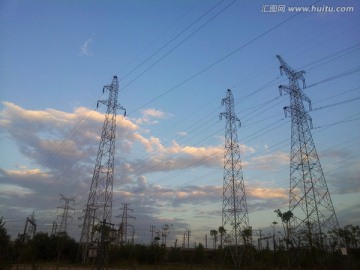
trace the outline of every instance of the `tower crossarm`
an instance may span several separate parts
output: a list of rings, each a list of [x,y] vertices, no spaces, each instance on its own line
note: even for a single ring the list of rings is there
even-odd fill
[[[312,119],[310,115],[309,115],[307,111],[303,111],[293,107],[286,106],[283,108],[284,110],[285,117],[287,117],[288,113],[292,116],[298,119],[305,119],[309,121],[309,124],[311,129],[313,128]]]
[[[225,105],[228,109],[224,112],[220,113],[219,117],[221,121],[223,117],[227,120],[231,122],[232,125],[236,126],[241,127],[241,123],[240,119],[236,116],[234,109],[234,99],[230,89],[228,89],[227,92],[227,97],[222,99],[221,104],[223,106]]]
[[[293,80],[294,82],[300,80],[303,82],[303,88],[305,88],[306,87],[304,75],[305,73],[305,71],[296,71],[291,68],[283,59],[280,55],[276,55],[280,63],[280,72],[282,76],[285,73],[289,79],[289,80]]]
[[[311,112],[312,108],[312,104],[311,101],[306,95],[304,92],[292,85],[293,86],[284,85],[280,85],[279,88],[279,92],[281,96],[283,91],[284,91],[290,95],[293,95],[294,98],[306,101],[309,105],[309,109]]]

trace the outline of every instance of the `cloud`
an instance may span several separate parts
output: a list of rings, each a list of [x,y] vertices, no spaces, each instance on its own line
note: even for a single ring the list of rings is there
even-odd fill
[[[167,119],[172,117],[172,115],[170,114],[168,114],[162,111],[151,108],[150,108],[142,111],[142,117],[135,120],[136,124],[141,125],[147,124],[150,125],[158,124],[159,123],[159,119]]]
[[[93,56],[93,52],[90,50],[90,46],[93,41],[93,40],[94,39],[90,38],[88,39],[87,39],[81,47],[80,50],[80,56],[84,56],[82,55],[89,56]]]
[[[288,153],[282,152],[275,152],[275,153],[258,156],[251,159],[248,164],[247,169],[256,170],[265,170],[267,171],[276,170],[280,167],[289,164],[289,158]]]
[[[5,205],[11,205],[15,211],[3,213],[12,216],[16,219],[24,218],[24,213],[31,214],[33,210],[45,224],[50,224],[57,215],[56,210],[59,205],[59,193],[69,197],[75,196],[77,212],[74,219],[80,215],[87,199],[104,119],[104,114],[81,107],[68,112],[51,109],[39,110],[28,110],[10,102],[3,102],[3,108],[0,114],[0,135],[6,137],[17,145],[21,155],[31,162],[27,165],[21,164],[13,169],[0,168],[0,181],[4,188],[0,195]],[[149,184],[148,177],[157,172],[168,172],[190,168],[221,166],[222,147],[198,147],[186,145],[181,145],[174,141],[169,145],[164,145],[159,138],[152,136],[147,137],[142,133],[143,129],[139,123],[146,124],[148,123],[118,116],[117,121],[116,147],[117,153],[123,153],[116,156],[116,170],[113,195],[115,199],[114,207],[121,202],[133,202],[137,205],[136,210],[142,212],[143,219],[152,220],[157,224],[165,218],[160,216],[161,208],[164,204],[181,206],[191,201],[198,203],[202,200],[212,200],[215,196],[210,194],[213,187],[191,187],[187,186],[177,189]],[[169,117],[166,113],[152,109],[144,111],[143,117],[162,119]],[[11,196],[10,187],[13,191],[18,196]],[[78,229],[74,229],[73,234],[79,234]],[[18,233],[13,231],[13,236]],[[144,156],[144,152],[150,154]]]
[[[360,162],[357,160],[348,160],[347,167],[341,167],[334,165],[334,167],[329,167],[330,170],[324,172],[329,188],[331,194],[347,194],[356,193],[360,192],[360,183],[359,179],[360,171]],[[336,164],[340,164],[337,161]]]
[[[181,131],[177,132],[178,135],[184,137],[182,136],[186,136],[188,133],[184,131]]]
[[[254,197],[252,198],[259,199],[279,199],[277,198],[284,199],[288,199],[288,190],[281,188],[265,188],[255,187],[251,187],[247,189],[247,194],[249,198]]]
[[[81,107],[68,112],[51,109],[39,110],[28,110],[10,102],[3,102],[4,107],[0,113],[0,135],[6,137],[17,145],[21,155],[30,162],[25,165],[17,161],[19,165],[13,168],[0,168],[1,203],[6,209],[1,214],[8,218],[7,214],[17,220],[23,220],[35,210],[39,221],[43,224],[51,224],[58,214],[55,209],[60,206],[59,197],[60,193],[68,197],[76,197],[74,226],[70,226],[72,235],[78,237],[79,233],[77,218],[82,215],[88,196],[104,118],[104,114]],[[177,228],[185,228],[190,225],[185,222],[189,216],[209,220],[215,215],[221,218],[223,153],[223,145],[198,146],[181,144],[175,140],[166,145],[159,137],[152,136],[144,131],[143,126],[150,123],[139,119],[164,119],[169,116],[165,113],[154,109],[144,110],[140,118],[129,119],[119,115],[117,119],[116,148],[113,200],[113,216],[121,215],[121,203],[130,203],[136,217],[134,224],[140,238],[142,231],[150,231],[144,224],[155,225],[159,228],[166,223],[173,224]],[[249,181],[246,185],[246,192],[249,211],[253,211],[282,208],[288,201],[288,190],[276,187],[272,181],[265,186],[264,181]],[[273,170],[288,163],[288,155],[281,152],[250,158],[244,165],[250,170]],[[355,161],[351,169],[342,171],[342,186],[337,180],[339,176],[334,173],[330,178],[330,183],[336,186],[339,193],[344,193],[359,189],[357,178],[359,165]],[[252,146],[240,145],[242,153],[256,154]],[[13,228],[12,235],[16,235],[20,230]],[[114,223],[119,222],[119,218],[114,218]],[[201,179],[201,184],[193,179]]]
[[[18,185],[12,184],[0,184],[0,197],[9,198],[10,196],[23,197],[25,196],[33,193],[33,190],[32,190],[28,188],[22,187]]]
[[[360,214],[359,216],[360,203],[356,203],[356,204],[346,207],[346,208],[336,212],[338,220],[339,220],[340,224],[341,227],[350,224],[357,225],[355,224],[360,224]]]

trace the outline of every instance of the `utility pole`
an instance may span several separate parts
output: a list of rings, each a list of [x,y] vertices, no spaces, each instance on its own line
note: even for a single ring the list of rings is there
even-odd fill
[[[262,250],[262,244],[261,240],[262,236],[262,229],[256,229],[258,230],[253,230],[253,232],[256,232],[259,237],[258,240],[258,250]]]
[[[225,142],[224,165],[223,188],[222,222],[222,225],[228,233],[229,245],[234,265],[237,270],[240,266],[243,248],[240,253],[241,233],[242,230],[250,228],[249,221],[244,183],[240,155],[240,151],[237,133],[237,129],[241,124],[235,113],[234,100],[231,90],[228,88],[226,98],[222,99],[222,105],[225,105],[225,112],[220,114],[220,119],[224,116],[226,120],[225,133]]]
[[[289,237],[292,244],[296,245],[297,239],[304,238],[306,247],[307,245],[312,251],[316,246],[325,249],[325,237],[328,231],[339,228],[338,222],[328,188],[311,133],[312,124],[312,120],[303,103],[305,100],[309,105],[309,110],[311,110],[311,101],[300,88],[299,81],[302,81],[303,88],[305,88],[305,71],[295,71],[277,54],[280,65],[280,73],[286,75],[289,80],[289,85],[283,85],[279,86],[280,96],[284,90],[290,97],[290,106],[284,107],[285,115],[290,114],[291,118],[291,140],[290,173],[289,210],[293,213],[293,217],[290,221],[291,228]],[[304,230],[307,233],[303,234]]]
[[[151,245],[154,241],[154,234],[156,227],[157,226],[151,225],[150,228],[151,235],[151,239],[150,243]]]
[[[122,203],[123,207],[123,208],[119,209],[122,210],[122,215],[116,217],[121,217],[121,222],[119,226],[119,237],[118,241],[120,245],[124,245],[124,244],[128,243],[128,239],[129,227],[134,228],[128,222],[129,219],[134,219],[136,218],[128,214],[128,210],[132,212],[134,210],[128,207],[131,204],[127,203]],[[132,229],[132,233],[134,230],[135,229]]]
[[[93,229],[99,224],[105,220],[107,222],[111,222],[112,214],[112,204],[113,182],[114,168],[115,146],[116,121],[117,111],[119,109],[124,110],[124,117],[126,114],[126,110],[118,102],[118,90],[119,88],[117,76],[114,76],[111,84],[103,87],[103,92],[108,91],[109,95],[107,100],[98,100],[98,106],[100,103],[107,106],[103,127],[96,160],[93,175],[86,207],[84,211],[83,223],[81,232],[80,243],[82,250],[82,258],[85,263],[88,259],[89,253],[89,249],[100,236],[101,235]]]
[[[189,250],[189,243],[191,231],[189,229],[187,232],[187,247]]]
[[[186,230],[183,235],[182,248],[185,248],[185,242],[186,234]]]
[[[69,210],[71,210],[75,211],[75,209],[68,206],[70,202],[76,203],[75,202],[74,198],[68,198],[61,194],[60,195],[60,202],[63,201],[64,201],[64,206],[58,207],[58,209],[63,209],[63,213],[61,215],[57,215],[61,217],[61,221],[58,233],[67,233],[67,227],[69,215],[68,214]],[[71,215],[70,218],[72,218]]]
[[[205,249],[207,249],[207,242],[208,238],[207,240],[207,234],[205,234]]]

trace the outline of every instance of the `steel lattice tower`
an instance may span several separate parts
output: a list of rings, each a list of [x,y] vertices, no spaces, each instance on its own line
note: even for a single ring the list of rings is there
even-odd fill
[[[69,215],[69,210],[73,210],[74,211],[75,209],[69,206],[70,201],[71,202],[75,203],[75,202],[74,198],[68,198],[61,194],[60,195],[60,202],[63,201],[64,201],[65,205],[57,208],[59,209],[63,209],[63,213],[60,215],[59,216],[61,217],[61,221],[60,226],[58,232],[61,233],[67,233],[67,227]],[[71,216],[70,218],[72,218]]]
[[[103,126],[99,147],[89,194],[86,207],[84,213],[82,229],[80,241],[82,248],[83,261],[87,260],[88,253],[91,243],[99,239],[94,239],[99,237],[94,230],[94,226],[105,220],[107,223],[111,222],[112,212],[112,202],[113,184],[114,164],[115,144],[116,122],[117,109],[121,109],[125,111],[124,116],[126,115],[126,111],[122,106],[117,103],[118,95],[118,81],[117,76],[114,76],[111,84],[103,87],[103,92],[108,91],[109,95],[107,100],[99,100],[97,104],[101,103],[107,105],[107,109]]]
[[[131,235],[132,235],[130,244],[133,244],[134,230],[134,226],[128,223],[128,219],[134,219],[136,218],[128,214],[128,210],[132,212],[134,210],[128,207],[131,204],[127,203],[122,203],[123,206],[124,207],[119,210],[123,210],[122,215],[117,217],[121,217],[121,222],[119,226],[118,235],[118,242],[120,245],[124,245],[129,243],[128,240],[129,226],[131,229]]]
[[[312,120],[308,113],[304,107],[303,101],[308,102],[311,111],[311,101],[299,87],[299,79],[303,84],[303,88],[305,88],[305,71],[296,71],[289,67],[285,62],[278,54],[277,57],[280,62],[280,70],[281,74],[285,73],[289,80],[289,85],[283,85],[279,86],[280,94],[284,91],[290,95],[290,106],[283,108],[286,116],[288,112],[291,116],[291,141],[290,174],[289,210],[293,213],[293,218],[290,222],[290,231],[289,236],[293,245],[307,246],[311,248],[316,247],[325,248],[324,236],[328,231],[339,227],[338,222],[330,195],[319,159],[311,133],[312,124]]]
[[[241,259],[241,255],[238,248],[241,243],[241,231],[244,229],[250,228],[249,221],[244,183],[240,155],[240,151],[237,133],[237,129],[241,124],[235,113],[234,106],[234,99],[231,90],[228,88],[226,98],[222,99],[222,105],[225,105],[226,111],[220,114],[220,118],[225,117],[226,121],[225,132],[225,143],[224,164],[223,187],[222,223],[222,225],[228,233],[224,243],[235,248],[232,252],[232,256],[236,267],[239,266]]]

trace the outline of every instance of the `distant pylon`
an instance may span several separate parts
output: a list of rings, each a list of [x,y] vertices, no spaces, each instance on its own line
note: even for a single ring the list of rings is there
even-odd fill
[[[239,120],[235,113],[234,104],[234,99],[231,90],[228,88],[226,98],[222,99],[222,105],[225,105],[226,111],[220,114],[220,118],[225,117],[226,121],[225,132],[225,143],[224,164],[223,187],[222,223],[222,225],[225,229],[227,234],[225,238],[224,244],[229,246],[236,269],[240,267],[242,256],[242,252],[240,248],[243,238],[241,235],[243,230],[250,228],[246,198],[245,187],[243,178],[242,167],[240,156],[240,150],[237,133],[237,128],[241,125]]]
[[[128,235],[129,233],[129,228],[131,228],[133,230],[130,232],[132,236],[131,239],[131,243],[133,243],[134,229],[134,227],[127,221],[130,219],[134,219],[136,218],[128,214],[128,210],[132,212],[134,210],[128,207],[131,204],[127,203],[122,203],[123,206],[124,207],[119,210],[123,210],[122,215],[117,217],[121,217],[121,221],[119,226],[118,235],[118,242],[121,246],[122,245],[129,243]]]
[[[115,144],[116,120],[117,110],[120,109],[124,110],[124,116],[126,115],[126,111],[122,106],[117,103],[118,95],[118,80],[117,76],[114,76],[111,84],[104,87],[102,92],[109,91],[109,96],[107,100],[101,100],[97,102],[107,105],[107,109],[103,126],[99,147],[88,198],[84,214],[80,243],[82,250],[83,261],[87,261],[89,254],[89,249],[92,243],[99,240],[101,236],[96,228],[99,223],[102,222],[110,223],[112,216],[112,204],[113,182],[114,166]]]
[[[32,239],[35,236],[36,232],[37,225],[35,217],[35,213],[33,212],[31,216],[26,218],[25,226],[24,228],[23,239],[22,239],[25,243],[28,239]]]
[[[289,67],[287,63],[277,54],[277,57],[280,62],[280,70],[281,74],[285,73],[289,80],[289,85],[283,85],[279,86],[280,94],[284,91],[290,95],[290,106],[284,107],[285,116],[288,112],[291,116],[291,141],[290,174],[289,209],[293,214],[293,218],[290,222],[290,228],[289,237],[292,244],[295,245],[306,246],[311,248],[318,247],[325,248],[325,236],[330,230],[339,228],[338,222],[330,195],[319,159],[312,136],[310,128],[312,128],[312,120],[308,113],[304,107],[303,101],[308,102],[311,111],[311,101],[299,87],[299,79],[303,84],[303,88],[305,88],[305,71],[296,71]]]
[[[58,233],[67,233],[67,230],[68,218],[72,218],[73,217],[69,216],[69,210],[75,211],[75,209],[70,207],[69,204],[71,202],[75,203],[75,202],[74,198],[68,198],[61,194],[60,195],[60,202],[63,201],[64,201],[64,206],[58,207],[58,209],[63,209],[63,213],[60,215],[59,215],[61,218],[61,222],[59,228]]]

